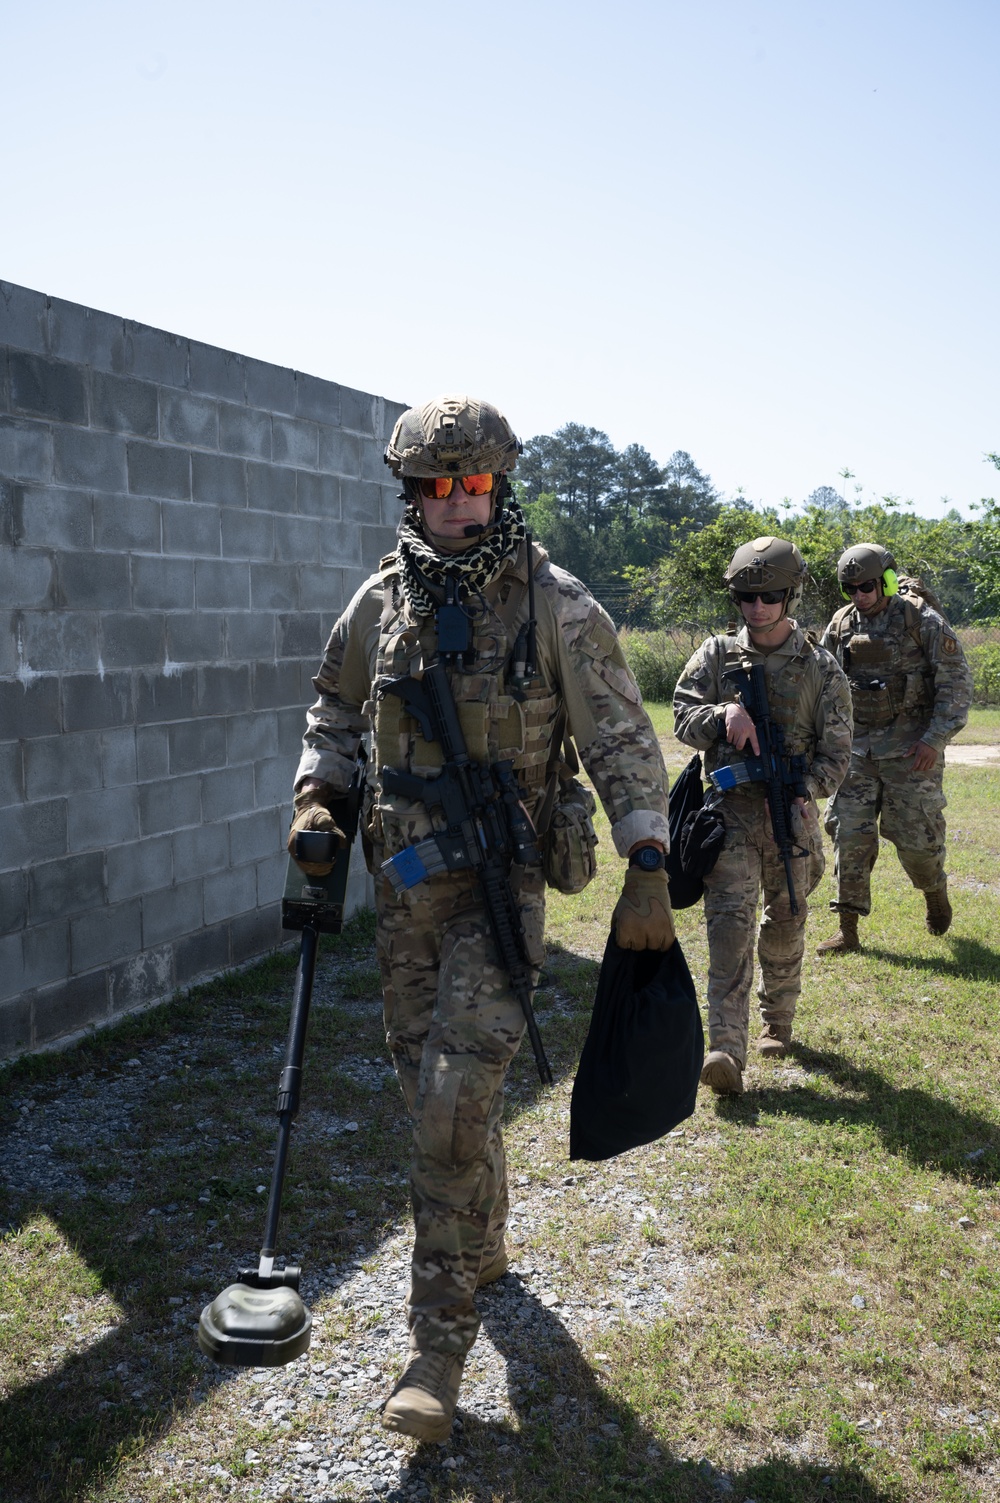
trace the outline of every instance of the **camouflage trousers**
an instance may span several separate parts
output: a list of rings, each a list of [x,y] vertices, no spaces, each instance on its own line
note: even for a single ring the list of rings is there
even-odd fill
[[[827,807],[824,826],[834,842],[838,898],[830,904],[834,910],[869,915],[871,907],[871,874],[879,853],[879,835],[895,844],[900,861],[915,888],[926,892],[939,888],[945,881],[945,833],[943,779],[944,758],[940,756],[934,769],[925,773],[914,772],[911,758],[873,758],[869,753],[864,757],[853,756],[846,779]]]
[[[432,878],[398,895],[385,879],[376,878],[377,946],[384,993],[384,1017],[388,1045],[412,1122],[411,1191],[415,1228],[408,1313],[410,1325],[422,1349],[465,1353],[474,1342],[480,1322],[473,1298],[480,1267],[497,1249],[509,1215],[506,1168],[501,1129],[505,1076],[525,1030],[524,1016],[498,960],[486,918],[471,881],[462,872]],[[544,920],[544,881],[539,871],[514,868],[514,879],[532,965],[541,964]]]
[[[821,829],[814,804],[812,820],[795,817],[796,847],[806,853],[791,859],[798,914],[791,913],[784,866],[774,844],[763,798],[742,793],[725,794],[720,805],[727,833],[715,868],[704,878],[709,954],[708,1003],[710,1048],[727,1050],[744,1068],[748,1049],[750,991],[753,981],[755,940],[760,965],[759,1004],[762,1021],[791,1029],[799,993],[808,895],[817,886],[825,867]],[[763,907],[759,931],[756,922],[758,900],[763,888]]]

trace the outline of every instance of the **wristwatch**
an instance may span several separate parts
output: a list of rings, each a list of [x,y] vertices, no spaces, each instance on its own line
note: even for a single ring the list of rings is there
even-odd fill
[[[636,866],[647,873],[665,869],[666,860],[662,851],[651,845],[645,845],[638,848],[629,858],[629,866]]]

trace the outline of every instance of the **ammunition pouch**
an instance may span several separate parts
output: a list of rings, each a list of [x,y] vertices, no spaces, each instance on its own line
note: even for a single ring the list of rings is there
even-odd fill
[[[572,895],[583,891],[595,875],[597,867],[595,851],[598,839],[593,824],[596,803],[592,792],[575,778],[559,778],[553,808],[543,840],[543,871],[547,885],[562,893]]]

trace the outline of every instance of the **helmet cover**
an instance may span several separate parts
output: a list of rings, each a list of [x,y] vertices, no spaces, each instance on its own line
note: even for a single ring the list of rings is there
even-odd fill
[[[463,395],[445,395],[403,413],[397,421],[384,455],[385,462],[396,477],[428,478],[483,473],[501,474],[513,470],[522,446],[504,414],[491,403]]]

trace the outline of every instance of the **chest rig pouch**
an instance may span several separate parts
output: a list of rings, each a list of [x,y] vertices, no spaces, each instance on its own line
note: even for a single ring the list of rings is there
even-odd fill
[[[890,623],[884,636],[854,630],[854,608],[848,606],[839,623],[844,667],[850,684],[855,725],[864,730],[884,728],[902,714],[918,714],[933,707],[933,695],[929,673],[919,637],[918,614],[909,603],[904,603],[904,611]]]
[[[808,727],[800,721],[800,711],[808,668],[808,656],[800,654],[794,658],[783,660],[781,670],[772,673],[765,664],[767,693],[771,719],[782,730],[785,748],[789,756],[804,755],[810,759],[816,747],[810,721]],[[721,680],[724,700],[738,702],[737,675],[750,669],[752,660],[744,656],[743,650],[731,635],[720,638],[724,646]],[[722,738],[712,749],[714,766],[743,763],[748,748],[739,751]],[[751,785],[743,785],[743,792],[753,791]]]

